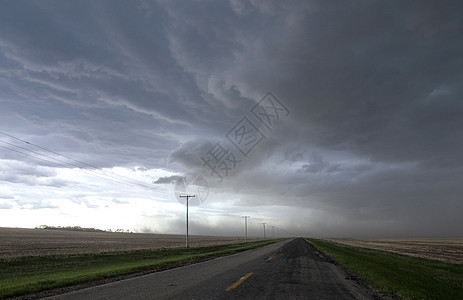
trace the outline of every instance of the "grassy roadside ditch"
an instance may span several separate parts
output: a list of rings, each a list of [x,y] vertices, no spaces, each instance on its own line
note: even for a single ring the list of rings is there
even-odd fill
[[[132,273],[157,269],[189,262],[236,253],[263,246],[279,241],[279,239],[246,243],[192,248],[177,248],[157,250],[141,250],[118,252],[64,255],[26,256],[0,259],[0,299],[30,294],[52,289],[86,283]]]
[[[310,243],[323,252],[330,255],[336,261],[357,273],[365,279],[371,282],[372,286],[381,292],[397,296],[403,299],[463,299],[463,265],[446,263],[437,261],[406,256],[389,252],[349,246],[334,243],[316,239],[305,239]]]

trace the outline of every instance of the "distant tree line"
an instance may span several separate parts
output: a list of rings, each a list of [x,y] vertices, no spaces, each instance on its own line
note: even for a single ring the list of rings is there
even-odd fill
[[[93,228],[85,228],[78,226],[65,226],[67,227],[59,226],[55,226],[41,225],[35,228],[36,229],[57,230],[75,231],[94,232],[105,232],[104,230]]]
[[[75,231],[92,232],[113,232],[111,229],[104,230],[93,228],[86,228],[79,226],[65,226],[67,227],[61,226],[55,226],[41,225],[37,227],[34,228],[36,229],[57,230]],[[119,233],[133,233],[128,229],[126,230],[122,229],[118,229],[114,231],[114,232]]]

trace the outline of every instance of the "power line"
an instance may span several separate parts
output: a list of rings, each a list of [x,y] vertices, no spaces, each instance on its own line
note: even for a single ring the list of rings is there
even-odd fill
[[[41,160],[58,166],[65,167],[64,165],[41,158],[27,153],[22,152],[18,150],[13,149],[5,146],[0,145],[1,148],[4,148],[14,152],[18,153]]]
[[[139,187],[147,188],[153,190],[153,187],[126,177],[114,173],[108,174],[108,172],[102,170],[95,166],[72,158],[68,156],[54,151],[40,146],[17,137],[0,131],[0,134],[34,147],[53,154],[60,156],[77,163],[81,164],[97,171],[104,174],[97,174],[88,172],[88,169],[71,162],[67,162],[33,150],[0,140],[0,142],[10,146],[36,154],[34,155],[3,146],[0,146],[1,147],[20,154],[35,158],[60,167],[68,168],[70,166],[80,169],[81,171],[91,175],[115,182],[122,184],[126,184]],[[46,159],[36,156],[37,155],[42,156],[48,158]],[[160,193],[159,188],[155,190],[156,193]],[[55,160],[51,161],[48,159]]]
[[[65,155],[40,146],[30,142],[24,140],[6,133],[0,131],[0,134],[7,136],[16,140],[22,142],[40,149],[54,154],[60,156],[64,157],[71,160],[72,161],[83,164],[84,165],[97,169],[99,169],[99,168],[93,165],[83,162],[74,159]]]
[[[106,174],[109,172],[104,171],[97,167],[93,165],[77,160],[65,155],[32,143],[6,133],[0,131],[0,134],[4,135],[37,148],[51,153],[68,159],[72,161],[89,167],[98,171],[102,173],[106,176],[110,177],[116,180],[119,184],[121,180],[130,182],[128,183],[138,185],[143,184],[126,177],[110,172],[112,174]],[[9,143],[3,141],[2,142],[13,146],[19,148],[26,150],[39,155],[44,156],[49,158],[69,165],[81,169],[86,169],[82,167],[75,164],[63,161],[46,155],[26,148]],[[143,187],[152,188],[145,185]],[[115,178],[114,176],[117,176],[121,178]]]
[[[41,160],[46,162],[60,167],[67,168],[67,166],[62,164],[51,161],[37,156],[33,155],[17,150],[4,146],[0,145],[0,147],[20,154],[31,157],[35,159]],[[135,184],[133,183],[120,181],[115,179],[111,179],[107,177],[104,177],[104,175],[92,173],[88,172],[88,170],[78,167],[77,167],[79,170],[90,175],[98,177],[118,183],[123,184],[129,184],[136,185],[140,187],[148,188],[152,188],[151,187],[143,185],[144,184]]]
[[[50,159],[55,160],[62,163],[81,169],[83,169],[82,167],[62,160],[57,159],[48,155],[43,154],[36,151],[31,150],[20,146],[16,145],[0,140],[0,142],[6,144],[23,150],[28,151],[35,154],[46,157]],[[29,154],[24,153],[19,151],[14,151],[25,155],[26,155],[43,160],[45,159],[43,159],[36,156],[33,156]],[[12,149],[5,147],[2,148],[8,148],[6,149],[12,150]],[[60,163],[60,166],[66,167],[65,165],[61,165]],[[51,161],[46,160],[44,160],[49,162]]]

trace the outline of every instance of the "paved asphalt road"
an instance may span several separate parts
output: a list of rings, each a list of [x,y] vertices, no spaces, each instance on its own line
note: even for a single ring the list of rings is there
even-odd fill
[[[165,271],[153,273],[107,284],[92,287],[53,297],[53,299],[371,299],[376,298],[371,291],[362,287],[354,281],[339,267],[334,264],[303,239],[300,238],[281,242],[233,255]]]

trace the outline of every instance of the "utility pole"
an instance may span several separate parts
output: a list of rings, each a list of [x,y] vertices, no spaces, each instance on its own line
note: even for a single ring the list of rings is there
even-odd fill
[[[182,198],[186,198],[186,245],[187,249],[189,247],[188,242],[189,229],[188,222],[188,212],[189,202],[189,198],[193,198],[196,196],[194,195],[181,195],[178,197]]]
[[[249,216],[243,216],[241,217],[245,219],[245,242],[247,242],[247,219],[251,217]]]
[[[272,236],[274,240],[275,237],[275,226],[272,226]]]
[[[265,229],[265,227],[266,223],[262,223],[263,225],[263,226],[264,240],[266,238]]]

